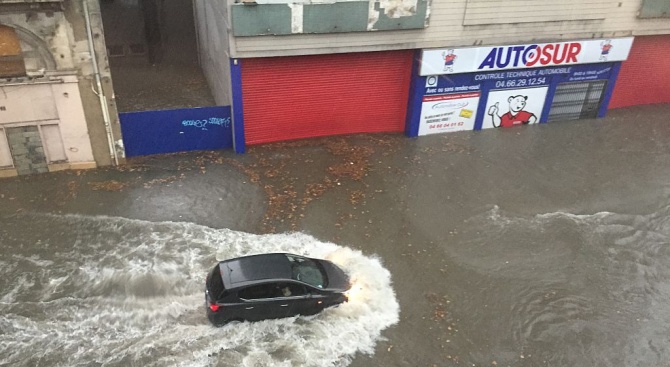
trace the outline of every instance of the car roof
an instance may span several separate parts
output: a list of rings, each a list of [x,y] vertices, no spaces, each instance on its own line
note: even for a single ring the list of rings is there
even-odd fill
[[[228,260],[221,261],[219,264],[222,280],[226,289],[230,289],[248,285],[257,282],[264,280],[283,279],[292,279],[292,274],[291,265],[285,253],[272,253],[247,256]]]

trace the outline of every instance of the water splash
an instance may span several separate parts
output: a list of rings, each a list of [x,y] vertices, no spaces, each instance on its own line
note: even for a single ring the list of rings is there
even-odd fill
[[[0,305],[0,365],[27,366],[43,365],[58,366],[89,365],[119,366],[132,365],[155,366],[347,366],[357,353],[372,353],[382,330],[398,322],[399,306],[392,287],[390,274],[378,258],[366,256],[359,251],[320,241],[306,234],[255,235],[223,229],[218,230],[187,223],[154,223],[120,218],[46,215],[25,215],[9,219],[6,224],[20,228],[20,222],[31,222],[32,233],[14,237],[5,231],[0,240],[9,249],[1,254],[0,263],[17,265],[0,268],[0,284],[3,294]],[[359,298],[314,316],[227,325],[221,328],[212,327],[206,320],[204,310],[204,276],[217,260],[263,252],[289,252],[332,260],[346,270],[361,289]]]

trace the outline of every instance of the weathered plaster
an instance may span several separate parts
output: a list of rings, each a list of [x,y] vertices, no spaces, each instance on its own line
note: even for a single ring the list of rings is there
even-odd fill
[[[412,16],[416,13],[417,5],[417,0],[379,0],[380,8],[384,9],[384,14],[390,18],[398,18],[408,16]]]
[[[84,110],[94,157],[98,165],[113,165],[113,159],[110,153],[106,130],[98,96],[93,91],[95,84],[94,73],[88,43],[86,27],[82,1],[88,1],[94,44],[104,92],[111,119],[110,123],[114,140],[122,138],[118,113],[114,99],[114,93],[108,60],[101,14],[98,0],[74,0],[64,3],[64,15],[71,25],[70,32],[70,51],[80,74],[79,81],[79,89]],[[116,154],[120,159],[120,163],[124,162],[125,153],[122,146],[115,144]]]
[[[303,33],[303,5],[299,4],[289,3],[288,5],[291,10],[291,29],[292,33],[296,34]]]
[[[35,11],[7,13],[0,14],[0,24],[5,24],[15,28],[20,39],[27,72],[30,77],[52,76],[68,79],[65,83],[53,85],[54,97],[60,120],[61,132],[68,159],[74,164],[82,163],[83,166],[108,165],[113,163],[108,146],[107,137],[99,99],[92,89],[94,82],[90,51],[88,45],[82,1],[87,1],[90,10],[94,41],[103,87],[111,118],[111,126],[115,140],[121,139],[121,134],[117,111],[113,98],[113,91],[98,0],[69,0],[63,2],[63,11]],[[124,154],[122,144],[117,144],[117,155],[123,159]]]
[[[398,19],[405,17],[413,17],[417,15],[418,7],[418,0],[369,0],[369,14],[367,30],[371,31],[379,29],[378,24],[383,15],[385,18]],[[422,21],[425,27],[426,23],[426,19],[428,19],[429,9],[427,9],[425,18]],[[405,28],[398,25],[399,28]]]
[[[60,130],[66,155],[69,163],[94,161],[94,158],[82,103],[76,77],[71,76],[69,77],[64,77],[64,83],[58,84],[52,84],[52,88],[54,99],[60,120]]]
[[[0,24],[4,24],[15,28],[21,43],[27,72],[32,75],[43,74],[45,70],[66,70],[74,67],[68,47],[70,38],[62,31],[63,27],[67,27],[67,23],[61,12],[50,16],[40,13],[33,13],[30,17],[23,14],[8,13],[10,14],[0,14]]]

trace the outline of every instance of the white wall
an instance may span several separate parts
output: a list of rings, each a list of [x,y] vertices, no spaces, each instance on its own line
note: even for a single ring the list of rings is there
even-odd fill
[[[52,83],[30,84],[0,87],[0,104],[6,108],[0,114],[0,127],[7,127],[33,125],[58,125],[63,148],[68,163],[93,163],[94,159],[79,89],[77,76],[61,76],[53,78],[59,80]],[[7,165],[7,160],[11,158],[8,151],[0,147],[0,166]]]
[[[200,59],[200,63],[214,97],[217,105],[231,105],[232,100],[230,83],[229,44],[229,26],[227,14],[227,9],[225,1],[200,0],[194,0],[194,4],[199,46]]]
[[[63,77],[65,82],[61,84],[51,84],[54,99],[60,120],[60,131],[66,156],[69,163],[95,162],[94,161],[90,139],[80,93],[77,78],[72,76]]]

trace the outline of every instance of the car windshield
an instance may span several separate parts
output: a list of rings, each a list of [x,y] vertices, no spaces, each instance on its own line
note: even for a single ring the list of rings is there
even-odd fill
[[[320,264],[310,259],[296,256],[286,255],[291,265],[293,279],[303,282],[318,288],[323,288],[327,286],[327,278],[325,273]]]

